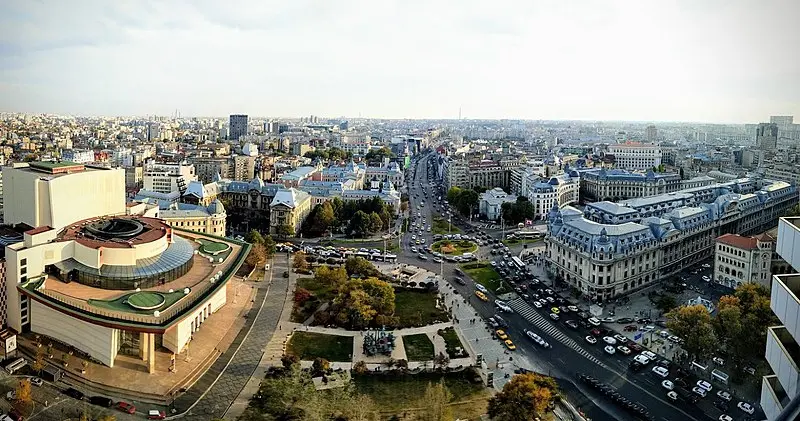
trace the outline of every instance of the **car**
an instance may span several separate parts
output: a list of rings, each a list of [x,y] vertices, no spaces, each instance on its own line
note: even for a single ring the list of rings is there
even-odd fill
[[[623,328],[623,331],[628,332],[634,332],[638,330],[638,326],[634,325],[628,325]]]
[[[600,325],[601,324],[600,320],[594,317],[592,317],[587,320],[591,325],[596,327]]]
[[[738,408],[746,413],[751,415],[754,413],[755,409],[751,404],[744,402],[739,402],[737,405]]]
[[[702,388],[709,392],[713,391],[712,390],[712,386],[709,382],[702,380],[698,380],[696,384],[697,386]]]
[[[487,302],[490,300],[488,298],[483,292],[479,291],[475,291],[475,295],[482,301]]]
[[[713,357],[712,360],[715,364],[719,365],[723,365],[725,364],[724,359],[717,357]]]
[[[135,414],[136,410],[135,406],[132,404],[128,403],[124,401],[119,401],[116,406],[117,409],[123,412],[130,414]]]
[[[706,397],[707,393],[707,390],[696,386],[692,389],[692,392],[700,396],[701,397]]]
[[[6,393],[6,399],[10,401],[14,401],[16,398],[16,391],[14,390],[12,390]]]
[[[615,338],[609,336],[605,336],[602,338],[604,342],[610,345],[616,345],[617,341]]]
[[[708,276],[704,275],[700,278],[705,282],[710,282],[711,278]]]
[[[428,257],[423,254],[419,253],[421,254],[418,254],[418,258],[422,260],[428,260]]]
[[[607,317],[600,320],[600,321],[604,323],[614,323],[615,321],[616,320],[612,317]]]
[[[669,373],[669,371],[663,367],[658,366],[654,366],[651,370],[653,373],[663,378],[664,378],[668,377]]]
[[[552,320],[557,321],[559,320],[559,315],[555,313],[550,313],[550,315],[549,315]]]
[[[538,301],[533,301],[532,303],[536,308],[541,309],[543,307],[542,304]]]
[[[585,338],[586,342],[590,343],[591,344],[595,344],[597,343],[597,339],[595,337],[591,336],[586,336]]]
[[[727,412],[728,411],[730,406],[728,402],[720,399],[714,401],[713,405],[717,408],[723,412]]]
[[[632,342],[628,344],[628,347],[632,349],[635,352],[641,352],[643,349],[643,347],[637,343],[633,342]]]
[[[463,286],[468,284],[466,282],[463,278],[459,277],[455,277],[454,279],[456,283],[457,283]]]
[[[590,335],[597,337],[601,336],[602,334],[601,330],[596,328],[589,331]]]
[[[38,387],[41,387],[43,384],[44,383],[42,379],[38,377],[31,377],[30,380],[31,384]]]
[[[147,419],[158,420],[162,420],[166,418],[166,415],[164,411],[151,409],[152,410],[148,410],[148,412]]]
[[[497,267],[497,263],[496,261],[492,261],[491,264],[492,267]]]
[[[64,392],[66,395],[78,400],[83,400],[83,399],[85,395],[81,392],[76,389],[69,387],[71,388],[67,388]]]
[[[618,346],[617,345],[617,350],[624,355],[629,355],[631,354],[631,350],[627,347],[622,345]]]
[[[567,320],[565,323],[567,326],[573,329],[578,329],[579,325],[577,324],[579,323],[574,320]]]
[[[107,408],[109,408],[113,406],[113,400],[110,398],[102,396],[92,396],[88,399],[91,404]]]
[[[502,330],[496,330],[495,333],[499,339],[504,340],[508,339],[508,337],[506,333]]]
[[[627,338],[624,336],[620,334],[616,334],[612,336],[618,341],[624,343],[627,341]]]
[[[478,283],[475,283],[475,289],[485,294],[486,293],[488,293],[488,289],[482,285]],[[456,272],[459,273],[461,272]]]
[[[487,318],[487,323],[493,328],[497,328],[499,327],[499,323],[492,317],[491,316],[488,320]]]
[[[516,348],[515,344],[509,339],[504,341],[505,346],[510,350],[515,350]]]
[[[610,355],[612,355],[616,352],[614,347],[610,345],[608,345],[604,347],[604,351]]]
[[[438,263],[442,263],[443,261],[442,259],[438,257],[434,257],[432,260],[433,262]]]
[[[722,414],[718,419],[720,421],[733,421],[733,418],[730,416],[726,414]]]
[[[524,330],[525,334],[539,345],[545,348],[549,348],[552,346],[551,345],[538,335],[531,331],[527,330]]]
[[[568,308],[567,309],[572,312],[577,312],[580,310],[574,305],[570,305],[566,307]]]
[[[677,401],[678,397],[678,395],[675,391],[671,391],[667,393],[667,397],[671,400],[673,401]]]
[[[678,337],[673,335],[668,337],[668,340],[674,343],[680,343],[682,340]]]
[[[552,296],[548,296],[547,298],[546,296],[546,301],[551,304],[555,302],[555,300]]]
[[[666,389],[666,390],[670,390],[670,391],[674,389],[674,384],[669,380],[663,380],[661,383],[662,387]]]
[[[732,400],[732,395],[728,392],[723,390],[719,390],[716,394],[719,398],[729,402],[730,401]]]
[[[623,317],[625,318],[621,318],[617,319],[617,323],[620,324],[633,323],[634,321],[634,319],[629,317]]]

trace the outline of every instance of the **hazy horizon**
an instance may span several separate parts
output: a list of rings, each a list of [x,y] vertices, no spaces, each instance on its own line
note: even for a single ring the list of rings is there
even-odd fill
[[[800,115],[800,61],[793,58],[800,36],[794,17],[800,16],[800,1],[642,1],[574,2],[542,1],[494,2],[329,2],[153,2],[28,2],[13,0],[0,3],[0,69],[0,111],[76,115],[172,115],[177,108],[183,116],[225,116],[239,113],[254,116],[307,116],[404,119],[457,119],[460,106],[463,119],[649,122],[745,124],[768,121],[770,115]]]

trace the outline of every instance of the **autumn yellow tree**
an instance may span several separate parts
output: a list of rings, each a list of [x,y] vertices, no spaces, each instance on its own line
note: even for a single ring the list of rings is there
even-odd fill
[[[717,344],[717,341],[711,321],[711,317],[704,305],[695,305],[693,306],[682,306],[675,309],[666,314],[667,322],[667,328],[684,341],[682,347],[690,356],[704,358],[709,356],[714,350]]]
[[[513,377],[510,382],[505,384],[502,391],[491,398],[488,403],[488,414],[493,420],[502,421],[532,420],[537,417],[542,417],[549,409],[559,395],[557,384],[553,378],[544,376],[534,373],[525,373]]]
[[[437,383],[428,383],[422,399],[419,405],[423,409],[418,418],[422,421],[452,421],[454,418],[449,404],[453,396],[444,384],[444,379]]]
[[[15,390],[16,395],[12,405],[15,411],[24,417],[29,417],[32,413],[34,408],[34,404],[31,391],[31,385],[30,380],[26,378],[27,379],[20,380]]]

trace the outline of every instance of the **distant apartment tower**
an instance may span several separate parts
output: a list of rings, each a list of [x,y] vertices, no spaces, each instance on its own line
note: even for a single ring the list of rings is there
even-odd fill
[[[182,194],[185,192],[189,183],[197,180],[194,164],[173,163],[171,164],[150,164],[145,170],[143,176],[143,184],[145,190],[158,193],[167,194],[178,192]]]
[[[777,148],[778,130],[778,124],[774,123],[760,123],[757,128],[756,137],[756,146],[762,150],[773,150]]]
[[[662,162],[661,160],[662,156],[661,149],[658,145],[648,144],[625,143],[621,144],[610,145],[608,153],[615,155],[615,163],[618,168],[629,170],[644,170],[659,166]]]
[[[229,139],[233,140],[237,140],[241,137],[247,134],[248,128],[248,115],[235,114],[229,116]]]
[[[775,124],[781,129],[787,129],[793,125],[793,116],[770,116],[770,124]]]
[[[645,134],[645,141],[648,143],[652,143],[656,142],[657,138],[657,130],[655,126],[651,124],[646,127]]]

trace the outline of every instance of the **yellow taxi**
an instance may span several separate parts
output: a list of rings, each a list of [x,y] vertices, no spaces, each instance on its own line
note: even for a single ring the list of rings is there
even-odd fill
[[[504,340],[508,339],[508,337],[506,333],[502,330],[496,330],[496,334],[499,339]]]
[[[552,309],[551,307],[551,312],[555,314],[559,314],[560,310],[558,307],[553,307]]]
[[[488,302],[489,299],[488,298],[483,292],[479,291],[475,291],[475,295],[481,300],[487,302]]]
[[[510,350],[515,350],[516,348],[515,344],[509,339],[504,341],[505,346]]]

